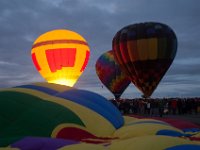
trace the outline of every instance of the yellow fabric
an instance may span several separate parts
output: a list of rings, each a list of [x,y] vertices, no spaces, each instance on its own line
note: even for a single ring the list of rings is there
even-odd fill
[[[129,123],[133,122],[140,119],[132,117],[127,116],[123,116],[124,120],[124,125],[128,124]]]
[[[11,89],[6,89],[6,91],[12,91],[26,93],[34,96],[39,97],[43,100],[53,102],[61,105],[71,110],[78,116],[79,116],[85,125],[88,131],[93,134],[100,137],[106,137],[112,134],[116,130],[115,128],[109,121],[99,114],[95,112],[90,109],[66,99],[61,98],[52,96],[39,91],[34,90],[30,89],[20,88],[9,88]],[[93,124],[96,123],[95,125]]]
[[[158,47],[157,38],[152,38],[148,39],[148,49],[147,47],[148,51],[148,58],[149,60],[153,60],[157,59],[158,51]]]
[[[59,29],[57,30],[53,30],[45,33],[39,36],[34,42],[34,44],[44,41],[49,41],[57,39],[78,39],[84,41],[86,41],[83,37],[76,33],[72,31],[63,29]],[[67,35],[70,34],[70,36]],[[46,34],[47,33],[49,34]]]
[[[147,47],[148,41],[147,39],[140,39],[138,40],[137,41],[137,49],[136,49],[139,55],[139,56],[138,60],[142,61],[143,60],[147,60],[148,56],[147,50],[148,46]]]
[[[131,62],[137,61],[139,57],[138,51],[136,50],[137,48],[137,42],[133,40],[131,40],[127,42],[128,53],[130,57]]]
[[[148,118],[144,118],[140,119],[136,119],[134,120],[135,124],[137,122],[147,122],[152,121],[156,122],[165,123],[165,122],[159,120]],[[144,101],[143,100],[143,102],[144,102]],[[166,124],[167,124],[167,123],[166,122]]]
[[[81,144],[75,144],[63,147],[57,150],[107,150],[107,148],[101,145],[91,144],[79,143]]]
[[[138,123],[139,124],[126,125],[122,127],[117,130],[116,131],[113,135],[115,137],[119,137],[121,139],[125,139],[135,137],[150,135],[155,135],[158,131],[163,130],[171,130],[179,132],[183,134],[185,134],[180,130],[171,126],[166,125],[162,124],[150,123]],[[136,121],[132,123],[136,123],[138,122]]]
[[[196,137],[200,138],[200,132],[196,134],[191,137]]]
[[[74,88],[67,86],[58,84],[43,82],[39,82],[31,84],[34,85],[48,88],[59,92],[63,92],[71,89],[75,89]]]
[[[115,141],[109,146],[109,150],[163,150],[170,147],[179,145],[184,144],[199,144],[199,142],[196,142],[190,141],[186,139],[175,137],[165,136],[161,136],[155,135],[157,136],[144,136],[140,137],[132,138],[125,140],[121,140]]]

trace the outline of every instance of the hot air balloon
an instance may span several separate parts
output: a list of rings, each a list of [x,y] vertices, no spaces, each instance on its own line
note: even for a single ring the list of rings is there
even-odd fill
[[[49,83],[55,83],[69,86],[73,86],[83,72],[87,64],[89,59],[90,51],[88,44],[84,38],[82,36],[75,32],[68,30],[61,29],[59,30],[53,30],[45,33],[38,37],[33,44],[31,53],[33,62],[37,70],[38,70],[42,77],[46,79]]]
[[[131,80],[140,91],[142,91],[144,97],[150,97],[153,92],[168,69],[173,61],[175,57],[177,49],[177,40],[176,36],[174,32],[170,27],[166,25],[161,23],[151,22],[147,22],[145,23],[133,24],[125,27],[118,31],[114,37],[112,43],[114,54],[118,63],[123,71],[128,75]]]
[[[100,95],[90,91],[77,89],[57,84],[47,83],[33,83],[31,84],[23,85],[6,89],[0,89],[0,146],[6,146],[16,141],[28,136],[39,137],[47,137],[67,139],[67,140],[84,141],[95,143],[113,139],[109,136],[124,124],[124,120],[118,109],[110,103],[107,99]]]
[[[120,97],[126,88],[127,88],[131,81],[129,79],[121,70],[119,66],[116,62],[114,58],[114,55],[112,50],[111,50],[102,54],[98,59],[96,63],[96,72],[99,78],[104,85],[112,92],[116,99],[120,98]]]

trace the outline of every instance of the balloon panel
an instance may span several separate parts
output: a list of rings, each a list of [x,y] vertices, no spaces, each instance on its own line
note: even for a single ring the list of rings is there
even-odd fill
[[[121,114],[116,107],[109,103],[108,100],[101,96],[95,93],[83,90],[68,90],[68,91],[60,93],[55,96],[60,97],[61,97],[72,101],[88,108],[91,109],[105,118],[111,122],[114,127],[117,128],[121,127],[123,125],[124,121],[121,115]]]

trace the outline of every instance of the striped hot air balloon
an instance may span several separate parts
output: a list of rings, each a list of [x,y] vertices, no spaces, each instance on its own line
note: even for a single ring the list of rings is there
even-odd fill
[[[124,91],[128,86],[130,83],[131,82],[126,74],[122,72],[119,66],[115,60],[114,57],[113,51],[111,50],[104,53],[100,56],[96,62],[96,72],[98,76],[101,81],[115,97],[115,99],[121,98],[120,97]]]
[[[125,27],[118,31],[113,39],[113,48],[116,59],[118,63],[123,70],[131,79],[131,80],[135,85],[144,95],[144,97],[149,97],[153,92],[168,69],[173,61],[175,57],[177,49],[177,40],[176,36],[174,32],[170,27],[166,25],[161,23],[151,22],[147,22],[145,23],[133,24]]]
[[[63,84],[61,85],[73,86],[83,72],[88,62],[90,53],[90,50],[87,42],[82,36],[75,32],[68,30],[61,29],[59,30],[53,30],[45,33],[38,37],[33,44],[31,53],[33,62],[36,68],[39,72],[43,78],[45,78],[48,82],[52,83]]]

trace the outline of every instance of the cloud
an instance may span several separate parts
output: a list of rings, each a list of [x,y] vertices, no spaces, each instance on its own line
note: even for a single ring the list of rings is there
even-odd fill
[[[95,73],[95,63],[99,56],[112,48],[112,39],[116,32],[125,26],[134,23],[150,21],[155,21],[165,23],[172,27],[176,34],[178,39],[178,48],[177,55],[174,62],[168,71],[155,92],[155,95],[165,96],[170,92],[172,96],[177,94],[174,91],[172,95],[171,89],[178,89],[189,95],[196,94],[200,84],[198,77],[200,76],[199,64],[200,52],[199,50],[200,46],[199,39],[200,25],[200,14],[198,12],[200,8],[200,1],[196,0],[185,1],[179,0],[170,1],[150,0],[109,0],[111,1],[103,0],[99,1],[87,0],[58,0],[54,1],[44,0],[36,0],[32,1],[22,0],[0,0],[0,79],[1,87],[6,87],[19,84],[31,82],[36,80],[43,81],[43,80],[37,72],[32,63],[30,55],[31,48],[34,41],[39,35],[50,30],[63,28],[75,31],[82,35],[89,43],[91,50],[90,60],[88,66],[76,85],[78,87],[89,89],[96,91],[101,91],[104,95],[113,96],[105,89],[101,89],[101,83]],[[130,86],[123,96],[130,96],[135,95],[140,96],[141,94],[134,86]]]

